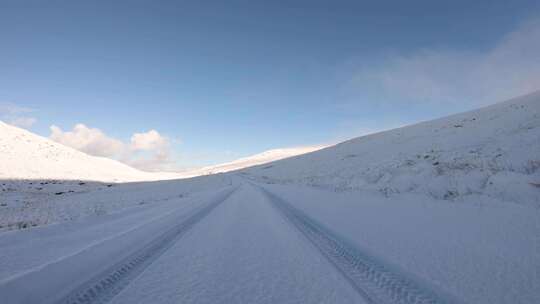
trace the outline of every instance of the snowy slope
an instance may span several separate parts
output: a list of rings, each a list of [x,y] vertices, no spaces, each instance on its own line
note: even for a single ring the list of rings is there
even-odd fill
[[[295,156],[319,150],[326,146],[313,146],[299,147],[275,149],[270,150],[250,156],[242,158],[229,162],[212,166],[205,167],[194,170],[180,173],[184,177],[189,177],[205,175],[228,172],[241,169],[263,164],[278,160]]]
[[[243,172],[260,181],[287,184],[302,184],[338,191],[361,190],[373,190],[388,196],[403,193],[421,193],[439,199],[455,200],[467,195],[484,194],[508,201],[538,205],[540,200],[540,91],[477,110],[357,138],[311,153],[244,170]]]
[[[32,133],[23,129],[6,124],[0,121],[0,179],[5,180],[10,179],[49,179],[72,180],[87,180],[113,182],[122,182],[174,178],[174,174],[160,174],[143,172],[111,159],[91,156]]]
[[[237,170],[318,150],[325,146],[317,146],[286,148],[269,150],[261,153],[222,164],[214,165],[178,173],[168,172],[151,173],[138,170],[114,160],[108,158],[91,156],[32,133],[26,130],[9,125],[0,121],[0,179],[47,179],[70,180],[88,180],[106,182],[123,182],[161,180],[193,177]]]

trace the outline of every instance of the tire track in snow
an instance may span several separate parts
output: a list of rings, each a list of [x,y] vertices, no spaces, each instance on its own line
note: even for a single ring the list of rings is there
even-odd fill
[[[124,289],[129,283],[135,279],[149,266],[180,239],[187,231],[204,218],[219,205],[228,199],[236,189],[229,193],[222,199],[203,207],[188,218],[156,238],[148,244],[94,278],[88,281],[57,302],[59,304],[99,304],[108,302]]]
[[[273,206],[318,249],[323,256],[339,271],[368,303],[379,304],[417,304],[456,303],[460,302],[447,295],[437,294],[410,277],[391,268],[379,260],[367,254],[363,253],[354,246],[350,244],[321,224],[309,217],[305,213],[263,188],[256,186],[266,195]]]

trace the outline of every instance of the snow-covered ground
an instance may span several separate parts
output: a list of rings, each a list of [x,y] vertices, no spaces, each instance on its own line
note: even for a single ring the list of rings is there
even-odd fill
[[[2,181],[2,190],[0,198],[0,231],[7,230],[22,229],[66,221],[70,221],[89,216],[94,217],[119,212],[125,209],[159,203],[180,197],[187,197],[195,193],[227,186],[232,184],[231,178],[223,175],[208,176],[179,181],[172,180],[168,181],[127,183],[119,184],[81,181],[66,181],[58,180],[36,181],[14,180]]]
[[[473,200],[456,203],[429,200],[424,196],[412,194],[388,198],[379,195],[353,192],[335,193],[306,187],[258,184],[239,177],[232,177],[230,186],[195,193],[187,197],[177,196],[159,203],[139,206],[116,213],[78,219],[57,224],[0,234],[0,292],[7,303],[196,303],[453,303],[536,303],[540,300],[539,279],[537,269],[540,249],[536,238],[540,235],[539,210],[531,207],[497,202],[493,200]]]
[[[6,231],[0,232],[0,300],[7,303],[362,303],[540,303],[540,182],[540,97],[537,93],[481,109],[411,126],[358,138],[311,153],[232,172],[179,180],[114,184],[73,180],[37,181],[5,180],[0,199],[0,222]]]
[[[433,290],[437,290],[441,293],[454,296],[456,303],[540,303],[539,275],[540,255],[540,209],[532,207],[501,202],[488,197],[469,196],[458,202],[435,201],[423,195],[409,193],[387,198],[372,194],[353,192],[335,193],[311,188],[286,185],[264,185],[266,189],[302,210],[368,255],[384,262],[397,272],[403,272],[413,275]]]

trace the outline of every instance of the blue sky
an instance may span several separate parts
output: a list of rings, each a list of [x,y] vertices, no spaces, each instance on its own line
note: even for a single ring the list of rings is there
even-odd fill
[[[0,119],[33,118],[25,126],[42,136],[50,136],[52,124],[70,132],[76,123],[99,129],[102,136],[128,143],[133,134],[155,130],[167,140],[168,156],[177,167],[196,166],[221,162],[272,148],[335,142],[365,133],[436,117],[485,105],[539,88],[540,72],[540,48],[539,3],[535,1],[116,1],[8,1],[0,1],[0,106]]]

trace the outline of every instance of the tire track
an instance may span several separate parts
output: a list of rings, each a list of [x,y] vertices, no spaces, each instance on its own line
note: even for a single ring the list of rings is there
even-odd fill
[[[325,227],[285,201],[263,188],[255,186],[263,192],[278,212],[310,241],[320,252],[349,282],[355,289],[368,303],[379,304],[413,304],[460,303],[450,295],[438,294],[406,275],[386,265],[378,259],[362,252]]]
[[[108,302],[124,289],[129,283],[135,279],[149,266],[178,241],[183,235],[204,218],[214,209],[229,198],[236,189],[234,189],[222,199],[200,208],[192,215],[188,218],[156,238],[142,248],[100,274],[91,279],[74,290],[62,299],[55,303],[62,304],[99,304]]]

